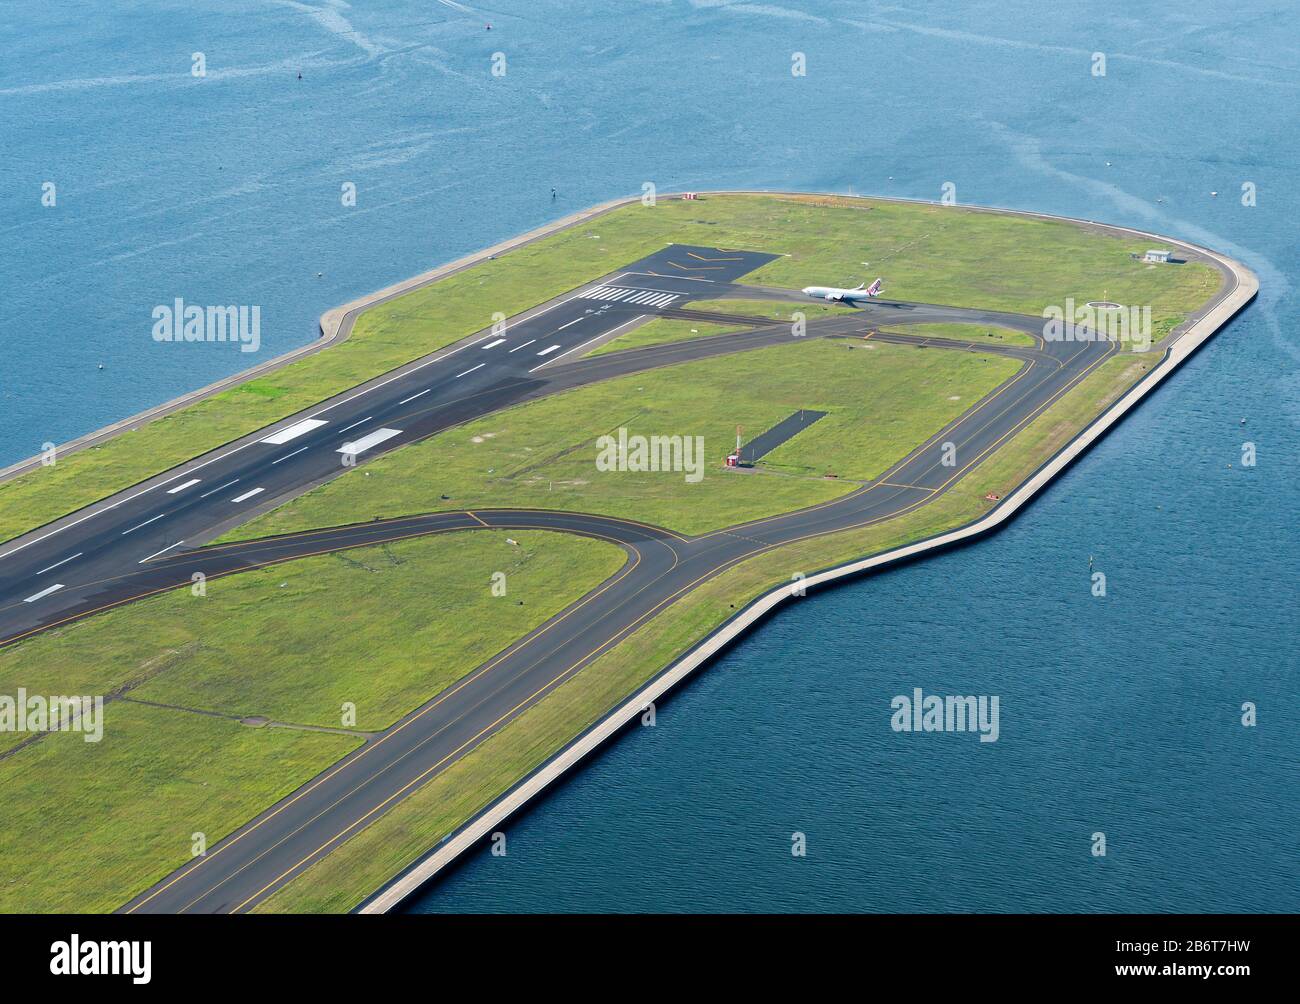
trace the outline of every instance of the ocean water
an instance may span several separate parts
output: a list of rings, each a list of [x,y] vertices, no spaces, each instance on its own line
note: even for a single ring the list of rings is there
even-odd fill
[[[590,5],[493,0],[491,7],[423,0],[94,4],[7,4],[0,28],[0,192],[5,354],[0,369],[0,466],[310,341],[325,308],[650,181],[662,189],[767,187],[937,198],[950,181],[960,201],[1092,218],[1186,237],[1240,257],[1261,276],[1262,296],[1003,533],[971,548],[812,596],[788,608],[662,703],[655,729],[632,728],[509,826],[506,857],[479,850],[413,905],[417,911],[1292,911],[1300,909],[1300,666],[1296,652],[1300,393],[1296,241],[1300,19],[1287,3],[1128,3],[1079,3],[1064,11],[1025,1],[935,4],[655,2]],[[231,345],[163,346],[150,338],[152,308],[176,299],[261,306],[262,353],[249,357]],[[892,733],[889,700],[918,686],[928,693],[998,695],[1000,739]],[[1089,559],[1109,580],[1104,600],[1089,595]],[[1257,727],[1239,724],[1245,701],[1258,705]],[[1244,441],[1256,443],[1258,466],[1241,467]],[[806,834],[807,857],[790,855],[793,832]],[[1106,833],[1107,856],[1091,855],[1092,833]],[[807,76],[790,75],[793,53],[805,54]],[[505,52],[506,76],[490,75],[494,52]],[[356,184],[357,205],[340,205],[346,182]]]

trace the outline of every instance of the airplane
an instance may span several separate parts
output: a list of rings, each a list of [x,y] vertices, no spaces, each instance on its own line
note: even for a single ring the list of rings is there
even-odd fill
[[[802,289],[802,293],[811,297],[824,299],[834,302],[843,302],[850,305],[856,302],[879,296],[882,290],[882,278],[878,278],[868,286],[862,284],[852,289],[830,287],[810,286]]]

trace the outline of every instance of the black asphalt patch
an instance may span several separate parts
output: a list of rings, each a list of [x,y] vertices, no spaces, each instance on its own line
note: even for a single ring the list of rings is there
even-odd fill
[[[749,464],[762,457],[820,419],[826,416],[826,412],[802,409],[783,420],[743,446],[740,451],[740,463]]]

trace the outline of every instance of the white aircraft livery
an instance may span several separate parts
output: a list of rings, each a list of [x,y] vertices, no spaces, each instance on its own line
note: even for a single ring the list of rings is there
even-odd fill
[[[868,286],[863,284],[851,289],[831,287],[811,286],[801,289],[805,295],[834,302],[842,302],[850,304],[863,300],[879,296],[882,290],[882,278],[878,278]]]

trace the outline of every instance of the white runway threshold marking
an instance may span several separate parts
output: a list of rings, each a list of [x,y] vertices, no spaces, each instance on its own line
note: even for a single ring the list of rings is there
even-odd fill
[[[168,494],[176,494],[200,482],[199,478],[193,478],[167,491]]]
[[[64,588],[63,584],[55,584],[42,591],[35,594],[24,599],[24,603],[32,603],[60,589]]]
[[[282,445],[328,423],[317,419],[305,419],[276,433],[261,440],[260,442],[276,445]]]
[[[337,451],[339,453],[356,455],[400,434],[402,430],[387,428],[381,428],[357,440],[343,444]]]
[[[230,500],[233,503],[238,503],[246,500],[263,492],[265,488],[257,487]]]
[[[667,290],[602,286],[582,294],[583,298],[611,302],[622,302],[630,304],[641,304],[659,307],[667,306],[681,296]]]

